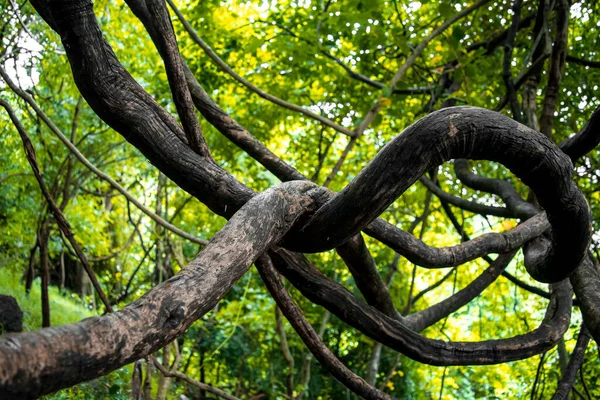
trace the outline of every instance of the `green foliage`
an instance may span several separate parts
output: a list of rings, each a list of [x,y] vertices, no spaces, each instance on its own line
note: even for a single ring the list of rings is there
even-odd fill
[[[23,312],[23,330],[30,331],[41,328],[42,324],[42,319],[39,299],[41,298],[40,279],[36,279],[29,294],[25,294],[25,288],[22,281],[22,277],[3,262],[0,262],[0,294],[7,295],[14,297]],[[57,287],[49,287],[50,306],[52,311],[51,316],[51,325],[56,326],[76,322],[85,318],[90,317],[94,314],[84,306],[78,296],[67,292],[61,294]]]
[[[386,143],[427,112],[432,92],[405,95],[394,94],[388,82],[417,45],[439,24],[473,2],[464,1],[336,0],[231,1],[194,0],[177,3],[192,26],[220,57],[241,75],[270,94],[307,108],[351,129],[379,99],[384,109],[352,150],[330,187],[340,191]],[[119,309],[157,285],[166,273],[177,272],[199,252],[199,247],[165,231],[75,160],[69,172],[70,154],[61,142],[0,82],[0,96],[11,103],[31,135],[45,180],[73,227],[76,238],[90,258],[104,290]],[[157,170],[131,145],[99,119],[84,100],[78,118],[74,118],[79,97],[66,56],[59,51],[60,41],[26,3],[21,11],[41,49],[32,53],[23,49],[30,39],[13,40],[20,45],[9,47],[9,36],[3,36],[0,49],[23,54],[21,72],[36,83],[27,86],[42,108],[67,136],[71,135],[82,153],[149,207],[185,231],[209,240],[226,222],[169,181],[160,185]],[[284,398],[287,368],[275,329],[274,302],[254,270],[241,279],[214,310],[197,321],[178,342],[182,357],[179,371],[242,397],[264,392],[271,398]],[[174,18],[173,22],[182,54],[202,86],[220,106],[279,157],[322,185],[350,139],[307,117],[282,108],[255,95],[217,67]],[[506,91],[502,78],[502,47],[465,51],[467,47],[494,36],[510,25],[509,0],[491,2],[435,38],[395,88],[436,87],[449,67],[449,78],[461,81],[456,91],[443,90],[432,108],[437,110],[444,100],[494,109]],[[0,116],[0,293],[14,296],[25,313],[25,327],[31,331],[41,326],[39,277],[27,297],[22,279],[40,225],[50,218],[25,158],[19,138],[4,111]],[[385,389],[398,398],[514,399],[530,396],[540,357],[501,365],[440,368],[422,365],[403,356]],[[500,278],[474,301],[423,332],[427,337],[446,340],[480,340],[511,337],[531,331],[541,322],[547,301]],[[129,72],[166,110],[176,115],[163,64],[145,30],[123,1],[97,0],[94,6],[106,39]],[[52,326],[73,322],[105,311],[91,292],[72,251],[52,222],[50,226],[50,302]],[[567,62],[560,89],[553,138],[557,144],[581,129],[598,103],[600,70]],[[202,129],[217,163],[253,190],[261,191],[278,183],[275,177],[201,118]],[[322,339],[347,366],[364,377],[373,341],[331,316]],[[286,321],[287,340],[295,362],[295,393],[308,392],[308,398],[347,399],[347,391],[313,360],[308,388],[303,386],[302,367],[308,351]],[[600,2],[576,2],[571,9],[568,54],[587,59],[597,58]],[[130,398],[132,369],[130,365],[101,378],[46,397],[54,399]],[[414,266],[402,257],[392,275],[393,251],[366,237],[383,278],[391,277],[390,293],[398,311],[408,303]],[[436,197],[432,197],[426,224],[417,224],[414,235],[440,248],[461,242]],[[406,191],[382,216],[405,231],[424,211],[428,191],[418,183]],[[595,233],[600,229],[599,151],[595,150],[577,164],[576,180],[590,202]],[[427,308],[464,287],[481,273],[486,265],[480,259],[464,265],[437,288],[412,305],[413,312]],[[352,276],[334,251],[309,257],[319,269],[360,297]],[[470,236],[513,228],[513,221],[482,217],[455,209],[459,221]],[[438,170],[441,186],[448,192],[484,204],[501,205],[499,198],[462,187],[448,164]],[[596,346],[590,346],[577,390],[600,398],[600,368]],[[549,398],[560,377],[557,350],[547,353],[541,372],[545,388],[539,398]],[[512,71],[514,76],[525,67],[534,37],[530,26],[517,34]],[[524,198],[529,189],[496,163],[472,162],[473,169],[483,176],[511,180]],[[416,270],[413,295],[441,279],[449,270]],[[325,312],[290,287],[293,296],[317,330]],[[381,382],[393,366],[397,354],[384,347],[377,381]],[[168,396],[199,396],[198,388],[173,380]],[[371,87],[354,78],[330,57],[335,57],[355,72],[382,83],[383,89]],[[581,316],[575,308],[571,329],[565,335],[567,350],[572,351]],[[531,285],[520,254],[507,270]],[[2,22],[12,21],[9,31],[27,38],[9,12],[1,14]],[[68,291],[59,292],[61,257],[65,263]],[[547,74],[542,73],[537,102],[541,111]],[[524,1],[522,17],[536,12],[537,2]],[[600,236],[594,235],[592,249],[597,252]],[[0,0],[0,10],[10,10],[7,0]],[[151,384],[156,395],[157,376]]]

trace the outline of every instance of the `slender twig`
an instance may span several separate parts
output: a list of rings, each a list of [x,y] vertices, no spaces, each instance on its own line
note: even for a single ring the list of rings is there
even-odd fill
[[[91,282],[108,312],[113,312],[112,307],[99,283],[95,274],[89,262],[82,249],[75,239],[70,225],[62,212],[53,199],[45,184],[37,162],[34,148],[29,138],[25,129],[17,118],[9,104],[1,98],[0,103],[6,110],[10,118],[17,130],[21,138],[26,153],[27,159],[38,182],[41,190],[48,204],[50,210],[54,216],[59,227],[70,243],[81,262],[89,277]]]
[[[429,43],[436,37],[440,35],[456,22],[490,1],[491,0],[482,0],[456,14],[436,28],[416,47],[389,82],[386,89],[391,92],[406,73],[415,63]],[[341,168],[348,155],[356,143],[356,138],[360,137],[376,118],[382,108],[381,98],[380,98],[364,117],[359,125],[355,129],[351,139],[328,177],[325,183],[328,184],[333,180]],[[385,92],[382,96],[385,97]]]
[[[194,42],[201,47],[204,51],[221,69],[247,88],[259,96],[269,101],[282,107],[302,114],[326,125],[341,133],[351,136],[355,136],[353,130],[344,127],[322,116],[295,104],[290,103],[264,91],[253,84],[241,76],[236,72],[214,52],[212,48],[202,39],[176,6],[172,0],[166,0]]]
[[[195,243],[202,245],[206,245],[209,241],[198,238],[178,228],[157,215],[145,206],[132,195],[111,177],[94,166],[75,146],[64,134],[47,116],[41,109],[30,95],[19,88],[10,78],[1,65],[0,67],[0,74],[8,85],[17,95],[25,100],[34,110],[37,115],[50,129],[67,147],[75,156],[75,157],[96,175],[107,182],[132,203],[154,221],[167,229],[180,236]]]
[[[188,383],[200,389],[211,393],[228,400],[240,400],[240,399],[208,384],[202,383],[180,372],[173,370],[168,369],[157,360],[153,357],[149,357],[152,362],[157,369],[164,375],[169,377],[173,377],[177,379]]]

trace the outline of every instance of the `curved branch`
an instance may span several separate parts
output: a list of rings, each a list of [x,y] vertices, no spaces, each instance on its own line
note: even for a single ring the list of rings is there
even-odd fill
[[[585,125],[582,130],[570,138],[564,141],[560,146],[561,150],[567,154],[571,159],[573,163],[574,163],[582,157],[597,147],[600,142],[600,106],[596,108],[591,117]]]
[[[455,246],[437,248],[428,245],[406,232],[402,231],[385,221],[377,220],[364,229],[365,233],[377,239],[412,262],[426,268],[442,268],[460,265],[490,253],[505,253],[516,249],[540,235],[550,227],[549,223],[544,214],[540,214],[508,231],[501,233],[487,233]]]
[[[510,182],[499,179],[492,179],[476,175],[469,170],[468,161],[464,159],[456,159],[454,162],[454,170],[456,175],[460,181],[470,188],[498,195],[504,202],[512,214],[520,218],[527,219],[541,212],[539,208],[523,199],[518,193]]]
[[[212,309],[246,271],[257,257],[282,237],[302,214],[314,208],[315,185],[307,182],[293,182],[279,185],[256,196],[235,214],[200,254],[177,275],[149,291],[141,298],[117,312],[101,317],[88,318],[78,323],[26,333],[2,336],[0,340],[0,397],[35,397],[100,376],[149,354],[169,343],[188,328],[193,322]]]
[[[437,366],[460,365],[476,365],[493,364],[526,358],[550,349],[557,343],[568,328],[572,304],[570,284],[566,280],[556,284],[552,293],[552,299],[548,307],[544,321],[534,331],[507,339],[478,342],[449,342],[424,338],[414,331],[411,326],[386,316],[374,308],[362,303],[342,286],[330,280],[310,264],[306,258],[282,249],[268,252],[276,268],[305,296],[311,301],[324,307],[343,321],[375,340],[420,362]]]
[[[558,387],[551,400],[567,400],[576,380],[578,370],[580,369],[583,363],[586,349],[590,339],[590,335],[585,325],[581,325],[578,338],[565,372],[558,385]]]
[[[432,181],[425,176],[422,176],[419,180],[424,186],[439,198],[464,210],[483,215],[489,215],[507,218],[515,218],[512,212],[508,209],[504,207],[487,206],[455,196],[445,191]]]
[[[428,170],[449,159],[462,157],[498,161],[505,165],[526,184],[531,187],[547,214],[552,227],[551,245],[541,241],[530,245],[525,264],[529,272],[535,279],[546,282],[557,282],[567,277],[580,263],[591,237],[589,205],[571,178],[573,168],[569,158],[544,136],[500,114],[487,110],[470,107],[451,107],[432,113],[413,124],[381,150],[360,174],[338,194],[321,207],[309,221],[294,230],[286,237],[285,246],[295,251],[316,252],[334,248],[363,229],[381,213],[401,194]],[[486,121],[479,125],[476,121]]]
[[[213,163],[192,152],[181,142],[172,139],[185,136],[172,117],[158,106],[133,80],[123,68],[105,42],[93,16],[91,3],[87,1],[62,0],[52,3],[52,14],[67,50],[77,84],[92,107],[99,115],[137,147],[160,169],[169,175],[184,189],[196,196],[218,214],[229,217],[255,194]],[[394,343],[398,349],[407,346],[407,355],[434,363],[467,362],[487,363],[524,357],[549,348],[568,326],[568,315],[562,300],[567,289],[561,287],[558,305],[551,301],[548,320],[532,335],[525,335],[508,342],[503,341],[483,344],[459,344],[447,345],[434,340],[432,344],[405,330],[398,322],[385,316],[377,319],[365,319],[364,324],[380,332],[373,334],[385,343]],[[113,357],[120,357],[123,350],[129,351],[132,342],[137,343],[146,351],[145,342],[136,340],[139,334],[135,331],[130,339],[112,343],[112,349],[120,349],[109,354]],[[547,168],[543,161],[534,157],[523,164],[528,167],[535,167],[542,172]],[[449,143],[443,140],[438,143],[424,142],[430,147],[445,155],[450,148],[443,147]],[[181,279],[168,281],[172,286],[168,292],[182,296]],[[472,144],[450,129],[451,137],[457,136],[458,145],[467,148]],[[173,313],[169,310],[150,322],[159,321],[161,326]],[[150,324],[151,335],[162,338],[156,327]],[[509,125],[518,138],[521,126]],[[218,274],[211,269],[201,268],[203,274]],[[457,121],[450,121],[450,126],[460,131],[457,127],[462,128]],[[143,300],[165,300],[148,294]],[[320,194],[315,202],[319,205],[327,197]],[[229,256],[231,249],[222,248],[219,258],[225,253]],[[386,332],[392,332],[392,340],[380,331],[384,327]],[[571,224],[586,227],[575,218]],[[448,121],[443,119],[440,128],[448,127]],[[542,144],[541,148],[553,154],[554,148],[545,148]],[[553,160],[563,168],[561,157]],[[559,209],[560,205],[547,212],[551,215]],[[319,296],[329,296],[332,292],[322,291]],[[535,174],[530,174],[532,182],[540,178]],[[459,114],[465,109],[449,109]],[[253,222],[264,230],[264,224]],[[515,146],[521,147],[522,143],[518,140]],[[219,241],[216,237],[209,247]],[[485,123],[491,123],[484,114]],[[179,330],[180,326],[176,320],[174,324]],[[394,157],[388,159],[382,158],[389,163]],[[490,354],[490,348],[498,348]],[[498,139],[499,144],[508,142]],[[563,181],[554,179],[553,184]],[[570,206],[579,203],[571,201]],[[27,355],[32,350],[21,353]],[[568,175],[570,169],[564,168]],[[35,365],[41,365],[33,360]]]
[[[62,23],[53,22],[59,31],[63,31],[63,40],[68,51],[76,82],[92,107],[102,118],[141,150],[144,155],[181,187],[196,197],[219,215],[229,217],[255,194],[215,164],[195,154],[176,137],[185,137],[180,128],[171,117],[154,102],[120,65],[104,40],[93,15],[85,9],[91,10],[91,5],[70,8],[71,2],[65,0],[65,4],[57,6],[55,20],[61,19]],[[87,26],[79,35],[68,35],[74,26]],[[396,233],[402,236],[402,232],[393,227],[382,233]],[[504,247],[501,252],[511,251]],[[99,59],[95,54],[104,54]],[[377,220],[377,224],[382,225],[383,221]],[[388,235],[387,242],[392,237]]]

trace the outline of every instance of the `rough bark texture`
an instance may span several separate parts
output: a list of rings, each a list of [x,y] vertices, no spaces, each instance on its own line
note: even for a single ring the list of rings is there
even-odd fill
[[[469,107],[452,107],[433,113],[413,124],[384,148],[355,179],[336,196],[321,207],[309,221],[290,233],[285,243],[294,250],[308,252],[323,251],[336,247],[361,230],[382,212],[426,171],[452,158],[488,159],[500,162],[506,166],[535,192],[539,202],[545,209],[552,227],[552,246],[543,245],[531,252],[525,263],[530,274],[538,280],[546,282],[557,282],[567,277],[581,262],[591,234],[589,208],[583,196],[571,179],[572,167],[568,158],[546,138],[534,131],[500,114],[485,110]],[[570,235],[574,223],[580,227],[574,235]]]
[[[119,311],[106,316],[89,318],[78,323],[39,331],[4,336],[0,342],[0,396],[25,397],[36,396],[97,377],[149,354],[171,341],[199,317],[213,308],[250,266],[256,257],[281,238],[299,217],[315,204],[311,196],[316,186],[307,182],[289,182],[268,190],[251,200],[213,239],[203,252],[177,275],[154,288],[141,298]]]
[[[428,339],[415,332],[408,323],[387,317],[374,308],[359,301],[347,290],[337,283],[330,280],[321,273],[304,258],[298,257],[286,250],[280,249],[269,253],[276,268],[302,292],[309,300],[326,308],[342,320],[375,340],[420,362],[435,365],[494,364],[528,357],[554,347],[568,327],[572,303],[571,295],[572,291],[568,282],[564,281],[556,285],[543,323],[534,331],[508,339],[477,342],[449,342]]]
[[[99,376],[160,349],[187,329],[191,323],[214,307],[260,255],[260,272],[283,312],[318,360],[342,383],[365,398],[389,398],[347,369],[325,346],[288,295],[271,263],[307,297],[375,340],[418,361],[436,365],[490,364],[522,359],[551,349],[568,329],[572,302],[569,276],[593,337],[600,338],[600,274],[592,258],[585,256],[591,233],[589,208],[572,180],[572,163],[598,143],[598,110],[583,131],[563,144],[564,154],[546,137],[498,113],[471,107],[454,107],[435,112],[418,121],[387,145],[339,195],[305,181],[286,183],[258,195],[214,163],[203,143],[190,100],[220,131],[283,180],[305,180],[303,176],[273,154],[211,100],[181,59],[163,3],[156,1],[128,0],[130,6],[146,27],[164,60],[183,128],[138,85],[120,63],[102,35],[89,0],[31,0],[35,8],[61,37],[78,87],[94,111],[147,157],[158,169],[216,213],[231,220],[184,270],[118,312],[69,325],[21,334],[11,334],[0,339],[0,397],[29,398]],[[439,249],[425,245],[421,240],[377,218],[390,204],[427,171],[452,158],[486,159],[501,162],[532,188],[545,213],[523,201],[509,184],[484,179],[457,165],[457,174],[470,185],[498,195],[506,202],[507,208],[481,209],[481,213],[529,219],[510,231],[484,235],[459,245]],[[539,281],[554,282],[543,324],[531,332],[511,338],[473,343],[430,340],[417,333],[470,301],[499,277],[518,248],[524,245],[529,274]],[[464,289],[430,309],[402,318],[396,313],[389,294],[359,232],[368,233],[418,265],[429,267],[456,266],[492,252],[502,253],[488,269]],[[315,269],[302,254],[290,251],[315,252],[338,248],[368,305]],[[451,25],[444,22],[419,45],[395,75],[391,87],[401,79],[431,38]],[[532,18],[516,19],[513,27],[485,46],[489,50],[510,38]],[[358,136],[380,109],[377,103],[362,123],[350,136]],[[455,15],[453,22],[483,4],[485,0]]]

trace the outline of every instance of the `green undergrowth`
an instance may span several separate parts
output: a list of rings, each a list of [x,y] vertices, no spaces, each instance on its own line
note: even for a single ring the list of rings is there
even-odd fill
[[[23,312],[23,325],[24,331],[31,331],[41,328],[42,323],[41,302],[41,282],[39,278],[35,280],[30,293],[26,294],[21,274],[15,272],[6,267],[0,266],[0,294],[11,296],[15,298]],[[66,389],[41,398],[54,400],[63,399],[98,399],[102,398],[119,399],[128,399],[130,394],[126,392],[130,382],[130,367],[124,367],[104,377]],[[78,296],[68,291],[61,292],[57,287],[49,286],[49,293],[51,325],[55,326],[73,323],[94,315],[92,311],[88,310]]]
[[[9,295],[15,298],[20,307],[23,312],[23,327],[25,331],[31,331],[41,328],[42,324],[41,301],[41,282],[39,278],[35,279],[30,293],[26,295],[24,284],[21,275],[16,273],[5,267],[0,269],[0,294]],[[84,306],[78,296],[67,291],[61,294],[58,288],[51,286],[49,288],[50,318],[52,326],[62,325],[79,321],[94,314]]]

